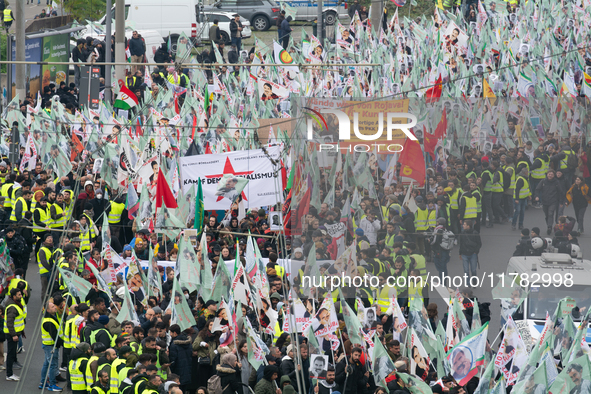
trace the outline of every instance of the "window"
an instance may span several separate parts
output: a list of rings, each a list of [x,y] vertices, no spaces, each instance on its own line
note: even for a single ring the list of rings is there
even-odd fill
[[[238,6],[250,7],[255,6],[261,6],[263,5],[263,1],[261,0],[238,0],[237,3]]]

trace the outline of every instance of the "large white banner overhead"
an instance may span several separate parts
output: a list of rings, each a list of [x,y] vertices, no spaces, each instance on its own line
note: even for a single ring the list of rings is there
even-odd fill
[[[228,197],[233,193],[218,193],[218,184],[225,173],[248,179],[248,183],[241,194],[245,208],[252,208],[272,205],[283,201],[282,194],[283,187],[280,174],[275,178],[273,172],[273,165],[269,157],[279,163],[280,157],[280,150],[278,146],[267,148],[268,155],[261,150],[238,151],[221,154],[210,154],[184,157],[180,157],[181,173],[183,190],[186,194],[196,183],[201,177],[204,199],[204,206],[206,210],[223,209],[230,209],[231,201]]]

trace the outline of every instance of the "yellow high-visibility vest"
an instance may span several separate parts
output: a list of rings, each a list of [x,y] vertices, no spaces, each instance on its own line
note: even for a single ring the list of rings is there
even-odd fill
[[[541,162],[541,166],[540,167],[533,170],[532,169],[531,175],[533,179],[544,179],[549,168],[549,160],[547,161],[544,160],[539,156],[535,158],[534,162],[535,164],[535,160],[539,160]]]
[[[22,308],[15,304],[11,304],[9,305],[8,305],[5,311],[5,316],[11,306],[12,307],[13,307],[17,310],[18,314],[14,321],[14,330],[17,334],[25,330],[25,322],[26,314]],[[4,320],[4,332],[5,334],[9,334],[9,330],[8,330],[6,318]]]
[[[495,183],[492,184],[491,190],[493,193],[498,192],[504,192],[504,175],[502,171],[500,170],[498,170],[500,177],[500,178],[499,182]]]
[[[41,263],[40,260],[40,253],[44,253],[46,257],[46,259],[50,264],[51,265],[52,254],[50,250],[46,247],[42,246],[37,254],[37,259],[40,272],[40,274],[43,274],[49,272]]]
[[[48,205],[45,209],[40,207],[35,208],[35,211],[38,211],[40,216],[40,220],[44,225],[48,225],[50,223],[51,219],[49,212],[49,203]],[[33,231],[36,232],[43,232],[48,230],[42,228],[40,229],[34,228]],[[37,223],[34,224],[37,225]]]
[[[428,228],[428,219],[429,213],[427,209],[420,209],[420,208],[416,211],[415,218],[415,227],[417,231],[426,231]]]
[[[24,219],[25,211],[26,213],[29,209],[28,205],[26,201],[23,197],[20,197],[14,201],[14,203],[13,208],[16,208],[17,203],[20,202],[22,205],[22,210],[21,214]],[[9,221],[16,222],[16,217],[16,210],[17,209],[12,209]]]
[[[524,183],[523,187],[520,189],[519,196],[516,195],[516,191],[515,189],[513,195],[514,199],[525,199],[532,195],[529,187],[529,183],[526,178],[520,175],[517,179],[522,179]]]
[[[10,197],[9,190],[13,185],[13,183],[5,183],[0,189],[0,195],[4,197],[5,197],[4,202],[4,208],[12,208],[11,200]]]
[[[49,227],[52,228],[64,228],[66,224],[66,219],[65,215],[60,218],[60,219],[56,220],[52,220],[50,216],[50,222]],[[61,206],[56,203],[52,205],[55,207],[56,216],[64,213],[64,211]]]
[[[4,9],[4,23],[11,22],[13,21],[12,14],[10,9]]]
[[[99,357],[94,355],[88,359],[88,360],[85,373],[86,379],[86,384],[89,392],[91,387],[94,383],[94,377],[92,374],[91,368],[91,364],[95,361],[99,359]]]
[[[118,358],[112,362],[111,367],[110,388],[110,392],[113,394],[118,394],[119,392],[120,378],[118,370],[117,372],[117,367],[122,364],[126,365],[126,359]]]
[[[90,360],[86,357],[81,357],[75,360],[70,360],[69,365],[69,371],[70,377],[71,387],[73,391],[80,391],[87,390],[87,388],[83,371],[80,370],[80,366],[84,360],[86,361]]]
[[[51,336],[48,331],[45,330],[44,325],[46,322],[50,322],[55,325],[57,331],[59,332],[59,324],[57,320],[52,318],[46,317],[44,317],[42,321],[41,331],[42,335],[42,344],[45,345],[54,345],[55,341]]]
[[[125,204],[124,203],[120,203],[112,202],[110,211],[108,215],[108,220],[109,224],[115,224],[120,222],[121,216],[122,213],[125,208]]]
[[[463,196],[462,198],[464,198],[466,203],[465,204],[465,210],[464,214],[463,219],[468,219],[475,218],[477,217],[478,209],[477,204],[476,197],[472,196],[472,197]]]

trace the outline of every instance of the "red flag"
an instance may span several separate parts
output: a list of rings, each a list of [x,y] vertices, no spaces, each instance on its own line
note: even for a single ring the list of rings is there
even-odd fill
[[[442,80],[441,75],[439,75],[436,81],[434,86],[428,89],[426,93],[426,103],[429,103],[428,104],[437,102],[441,96],[442,92],[442,83],[441,85]]]
[[[425,182],[426,172],[424,158],[419,142],[407,138],[403,146],[403,150],[398,161],[401,165],[400,175],[403,177],[410,178],[417,182],[419,186],[423,186]]]
[[[445,138],[447,129],[447,121],[446,112],[445,108],[442,112],[442,116],[440,121],[436,129],[435,130],[434,134],[437,140]]]
[[[446,111],[445,108],[442,112],[442,116],[440,121],[435,129],[434,134],[430,134],[425,131],[424,133],[424,148],[426,153],[429,153],[432,158],[435,159],[434,154],[435,149],[439,140],[445,138],[447,129],[447,124]]]
[[[168,208],[177,208],[178,206],[175,198],[165,177],[161,169],[159,169],[157,184],[156,195],[156,209],[160,208],[163,204]]]
[[[427,132],[425,126],[423,126],[424,131],[423,132],[424,137],[424,141],[423,143],[425,152],[429,154],[432,158],[433,160],[435,159],[434,155],[434,151],[438,141],[435,135],[436,134],[431,134]]]
[[[80,140],[76,134],[72,132],[72,143],[73,145],[71,150],[71,154],[70,161],[74,161],[78,154],[80,154],[83,152],[84,148]]]

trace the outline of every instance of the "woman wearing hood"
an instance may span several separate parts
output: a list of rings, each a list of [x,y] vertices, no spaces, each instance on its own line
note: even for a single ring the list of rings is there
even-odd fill
[[[221,358],[221,364],[216,366],[217,374],[221,380],[222,394],[233,394],[240,391],[243,387],[241,381],[241,364],[234,353],[226,353]]]

